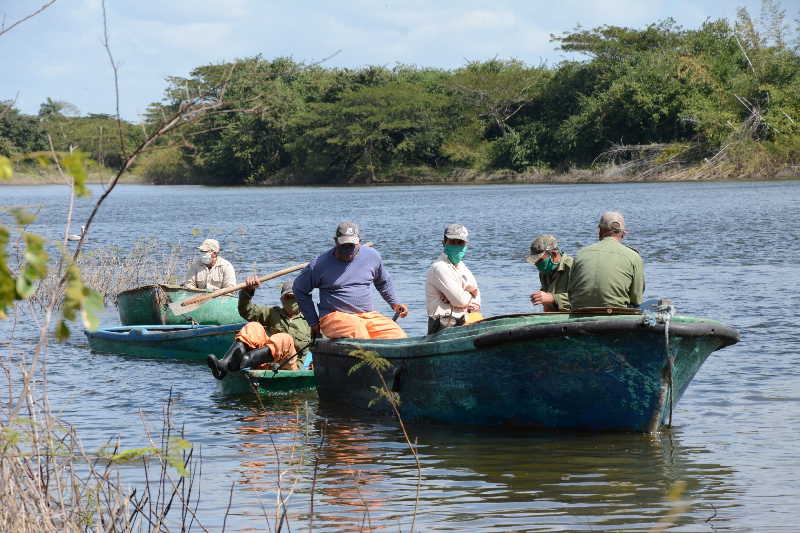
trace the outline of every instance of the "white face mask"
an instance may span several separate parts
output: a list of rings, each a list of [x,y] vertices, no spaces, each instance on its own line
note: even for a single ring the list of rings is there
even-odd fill
[[[213,259],[212,254],[212,252],[205,252],[200,254],[200,260],[204,265],[208,265],[207,266],[211,264]]]

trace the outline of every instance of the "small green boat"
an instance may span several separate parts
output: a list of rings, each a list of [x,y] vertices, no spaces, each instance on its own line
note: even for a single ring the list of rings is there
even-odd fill
[[[84,330],[93,352],[120,354],[152,358],[177,359],[196,361],[205,361],[208,354],[220,356],[226,352],[234,340],[235,335],[244,324],[241,323],[215,326],[209,325],[179,325],[175,326],[155,325],[126,326],[106,328],[100,328],[95,331]]]
[[[241,371],[228,373],[222,380],[218,380],[219,388],[223,394],[242,394],[251,393],[254,389],[260,394],[281,394],[316,389],[316,380],[313,370],[280,370],[276,372],[269,370],[256,370],[246,369]]]
[[[144,286],[124,291],[118,294],[117,301],[121,325],[177,325],[190,324],[213,325],[235,324],[243,322],[243,318],[238,314],[238,298],[231,295],[224,295],[208,300],[193,311],[180,315],[173,314],[168,307],[169,303],[177,302],[210,292],[199,289],[191,289],[180,286],[157,284]]]
[[[707,357],[714,351],[739,341],[738,332],[718,322],[700,318],[649,314],[591,315],[548,313],[544,314],[499,316],[469,325],[445,329],[433,335],[387,340],[343,339],[317,342],[312,352],[320,402],[390,413],[388,402],[376,399],[375,387],[382,386],[377,371],[365,366],[350,374],[351,368],[362,360],[351,355],[370,351],[392,364],[381,373],[389,389],[399,395],[401,416],[408,421],[606,431],[654,432],[670,420],[672,410]]]

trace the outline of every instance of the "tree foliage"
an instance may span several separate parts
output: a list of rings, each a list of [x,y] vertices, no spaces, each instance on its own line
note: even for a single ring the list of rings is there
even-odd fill
[[[382,183],[410,171],[438,172],[467,167],[482,170],[558,169],[591,165],[612,147],[657,145],[683,147],[679,160],[687,164],[702,162],[726,150],[728,155],[760,153],[776,168],[798,164],[800,108],[800,37],[777,0],[763,0],[761,15],[755,18],[742,7],[734,20],[707,20],[697,28],[681,28],[671,18],[638,28],[605,25],[591,29],[579,27],[551,38],[558,49],[584,59],[566,60],[554,66],[530,66],[515,58],[471,61],[453,71],[409,65],[374,66],[352,69],[307,65],[282,56],[271,60],[258,56],[195,68],[188,77],[169,77],[163,100],[150,106],[141,127],[124,124],[124,144],[133,144],[187,98],[225,96],[226,104],[201,123],[164,138],[142,160],[139,170],[158,183],[213,182],[224,184],[267,183]],[[0,116],[0,154],[11,155],[45,149],[48,134],[60,152],[79,148],[96,161],[113,167],[121,158],[110,139],[114,121],[105,116],[70,117],[70,105],[48,97],[36,118],[22,115],[7,104]]]

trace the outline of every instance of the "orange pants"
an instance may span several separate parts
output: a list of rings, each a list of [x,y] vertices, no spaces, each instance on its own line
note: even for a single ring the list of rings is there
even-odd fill
[[[404,338],[408,336],[397,323],[377,312],[370,312],[354,314],[335,311],[324,316],[320,320],[320,329],[325,336],[332,339],[341,338],[351,338],[366,339],[370,338],[385,339]]]
[[[272,356],[273,362],[281,363],[290,357],[294,356],[296,352],[293,337],[286,333],[280,332],[269,336],[261,323],[257,322],[248,322],[236,335],[236,339],[247,345],[250,349],[254,349],[269,346]],[[298,370],[299,366],[297,361],[298,357],[294,357],[291,361],[286,364],[282,369],[289,370]],[[268,365],[266,363],[256,366],[255,369],[267,369]]]

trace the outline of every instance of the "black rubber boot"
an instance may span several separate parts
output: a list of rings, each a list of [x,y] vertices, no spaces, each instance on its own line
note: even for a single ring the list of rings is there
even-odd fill
[[[272,361],[272,355],[269,347],[264,347],[251,350],[245,353],[243,358],[241,360],[240,368],[252,368],[264,363],[268,363]],[[230,371],[234,369],[229,367]]]
[[[235,341],[228,350],[221,360],[212,354],[208,354],[206,362],[215,378],[220,380],[223,379],[229,370],[238,370],[243,356],[246,351],[246,346],[240,341]]]

